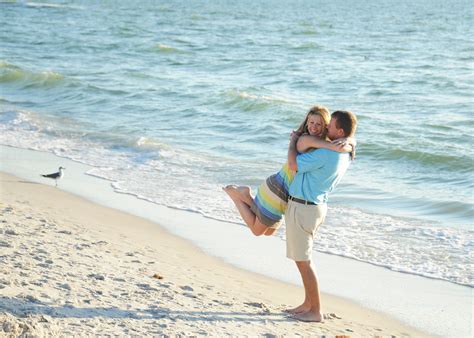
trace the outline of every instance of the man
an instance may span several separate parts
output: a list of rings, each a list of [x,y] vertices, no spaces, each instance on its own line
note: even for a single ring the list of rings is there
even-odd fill
[[[303,282],[305,293],[305,298],[302,304],[295,308],[286,311],[293,314],[295,318],[302,321],[321,322],[323,318],[320,302],[320,292],[317,277],[311,260],[314,235],[318,228],[323,222],[326,216],[328,195],[339,182],[349,166],[351,161],[349,153],[340,153],[325,149],[319,149],[298,155],[298,150],[305,149],[305,142],[304,137],[298,142],[298,135],[293,134],[291,138],[288,153],[288,162],[291,169],[297,171],[294,179],[290,186],[288,206],[285,213],[286,231],[287,257],[295,261]],[[331,120],[328,126],[328,137],[333,141],[353,136],[357,126],[357,120],[354,114],[348,111],[336,111],[331,116]]]

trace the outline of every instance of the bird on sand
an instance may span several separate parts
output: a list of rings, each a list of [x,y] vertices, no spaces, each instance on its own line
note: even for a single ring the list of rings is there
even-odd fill
[[[40,175],[46,178],[54,179],[55,181],[56,187],[57,185],[57,181],[63,177],[64,175],[64,170],[67,169],[63,167],[59,167],[59,171],[55,173],[50,174]]]

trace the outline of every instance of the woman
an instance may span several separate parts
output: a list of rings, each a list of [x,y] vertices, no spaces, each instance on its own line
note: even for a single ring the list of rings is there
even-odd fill
[[[269,177],[260,185],[256,197],[252,198],[250,187],[230,185],[223,188],[233,201],[237,208],[242,218],[254,235],[259,236],[263,234],[268,236],[273,234],[277,230],[280,225],[281,219],[286,209],[288,198],[288,189],[294,177],[295,172],[291,171],[287,162],[279,172]],[[301,136],[297,146],[300,153],[317,148],[325,148],[340,152],[350,152],[353,148],[352,144],[342,143],[334,144],[326,140],[327,126],[330,120],[330,114],[328,108],[321,106],[315,106],[310,109],[301,125],[295,132]],[[349,143],[354,141],[348,140]]]

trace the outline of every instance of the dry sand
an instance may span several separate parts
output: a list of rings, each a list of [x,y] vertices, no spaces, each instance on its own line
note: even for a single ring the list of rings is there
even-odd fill
[[[253,336],[425,336],[425,334],[383,315],[335,297],[323,295],[324,312],[329,316],[324,323],[305,323],[296,321],[283,313],[282,309],[299,304],[303,296],[302,288],[233,267],[218,259],[205,254],[191,243],[168,233],[157,225],[141,218],[97,205],[54,187],[29,182],[4,174],[0,175],[0,335],[15,336],[22,334],[41,336],[70,335],[120,335]]]

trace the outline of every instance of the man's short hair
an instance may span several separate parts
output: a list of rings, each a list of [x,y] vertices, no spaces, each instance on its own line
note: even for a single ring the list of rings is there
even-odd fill
[[[352,137],[355,133],[357,126],[357,119],[354,113],[353,113],[349,111],[336,111],[331,114],[331,118],[332,117],[336,118],[336,127],[344,130],[345,137]]]

